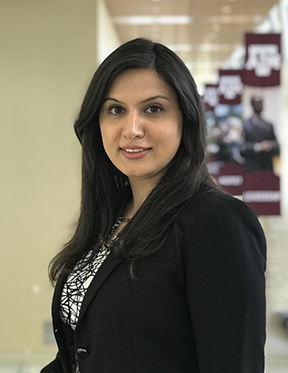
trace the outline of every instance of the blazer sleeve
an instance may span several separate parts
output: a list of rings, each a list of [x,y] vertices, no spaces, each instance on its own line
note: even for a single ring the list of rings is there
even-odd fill
[[[195,206],[195,214],[197,214],[197,221],[191,229],[190,237],[185,264],[188,302],[196,344],[200,373],[264,373],[265,316],[265,280],[266,246],[265,238],[261,226],[251,209],[244,203],[227,195],[223,196],[214,200],[208,196],[199,207]]]

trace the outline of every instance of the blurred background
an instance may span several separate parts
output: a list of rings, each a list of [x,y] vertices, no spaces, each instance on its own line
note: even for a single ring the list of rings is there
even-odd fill
[[[1,179],[0,194],[0,300],[0,373],[36,373],[55,356],[56,348],[52,333],[50,312],[53,289],[48,280],[47,271],[49,261],[72,235],[79,214],[81,149],[72,129],[85,92],[94,72],[101,61],[113,50],[125,41],[141,36],[163,43],[175,51],[186,63],[195,79],[201,94],[206,83],[217,83],[219,68],[243,68],[245,50],[243,37],[246,32],[282,34],[282,48],[281,91],[277,98],[269,97],[266,114],[275,125],[281,147],[281,216],[259,216],[268,240],[266,373],[288,373],[288,334],[282,316],[288,313],[288,128],[288,1],[263,0],[41,0],[0,0],[0,175]]]

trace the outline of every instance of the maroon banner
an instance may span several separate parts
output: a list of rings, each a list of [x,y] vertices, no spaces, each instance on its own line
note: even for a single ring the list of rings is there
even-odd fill
[[[281,55],[281,34],[257,34],[247,33],[245,37],[246,46],[245,69],[243,79],[244,84],[255,87],[271,87],[280,85]]]
[[[249,173],[245,175],[244,182],[243,201],[247,203],[253,210],[256,215],[280,215],[280,201],[281,197],[280,192],[280,178],[273,173],[272,171],[268,170],[257,170]]]
[[[218,86],[219,102],[221,104],[236,105],[241,103],[242,94],[243,90],[243,85],[242,80],[243,70],[219,70],[219,88]]]
[[[242,195],[244,178],[244,166],[245,160],[241,154],[241,150],[243,141],[242,118],[242,105],[223,105],[219,104],[215,109],[214,112],[207,112],[207,125],[208,135],[206,151],[206,160],[209,173],[212,175],[214,180],[227,192],[234,195]]]
[[[238,164],[235,162],[225,162],[220,165],[218,174],[215,178],[217,182],[224,190],[233,195],[239,196],[242,195],[243,189],[244,178],[244,174],[243,165]]]
[[[219,99],[218,94],[218,85],[214,84],[207,84],[206,83],[205,88],[203,99],[205,106],[206,111],[213,111],[214,109],[218,104]]]

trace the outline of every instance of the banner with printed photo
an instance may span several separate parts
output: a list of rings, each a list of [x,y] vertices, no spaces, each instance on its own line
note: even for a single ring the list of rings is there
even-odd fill
[[[244,86],[244,90],[239,104],[229,104],[229,99],[227,104],[220,103],[207,112],[208,140],[207,151],[207,164],[210,173],[221,188],[233,195],[240,196],[252,208],[256,215],[279,215],[281,202],[279,169],[280,161],[280,146],[278,142],[279,134],[279,115],[280,109],[278,109],[280,87],[266,88],[261,88]],[[277,124],[276,129],[270,118],[272,117]],[[234,98],[230,95],[232,103]]]
[[[207,112],[208,137],[207,156],[207,163],[209,171],[217,183],[226,191],[234,195],[241,195],[243,191],[243,164],[244,160],[241,155],[242,133],[242,109],[241,100],[243,88],[242,79],[242,70],[219,70],[219,80],[217,92],[218,96],[218,104],[211,110]]]
[[[247,203],[252,208],[256,215],[280,215],[281,194],[280,191],[280,145],[279,140],[280,136],[279,132],[280,116],[279,118],[280,109],[278,109],[280,93],[280,88],[265,88],[257,89],[250,87],[246,87],[244,97],[244,105],[245,111],[250,105],[250,113],[243,115],[243,127],[244,139],[241,153],[245,159],[244,168],[244,176],[243,201]]]
[[[207,157],[206,157],[208,169],[210,173],[218,184],[227,192],[234,195],[242,195],[244,182],[243,169],[244,159],[241,154],[241,148],[243,140],[242,127],[242,105],[240,104],[236,105],[218,104],[213,111],[207,112],[208,139],[207,150],[206,148]]]
[[[243,199],[254,211],[258,215],[280,215],[281,196],[280,189],[280,146],[279,141],[280,137],[281,108],[280,104],[281,100],[281,34],[253,34],[249,33],[245,35],[246,47],[245,65],[243,79],[245,86],[243,97],[243,133],[244,135],[241,153],[245,160],[244,169]]]

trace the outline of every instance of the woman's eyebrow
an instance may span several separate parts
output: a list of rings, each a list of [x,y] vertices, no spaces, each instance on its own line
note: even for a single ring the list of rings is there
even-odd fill
[[[160,98],[170,101],[171,100],[167,97],[162,95],[155,95],[157,96],[153,96],[146,99],[141,102],[145,102],[153,100]]]
[[[166,100],[169,101],[171,100],[167,97],[162,95],[157,95],[155,96],[149,97],[141,101],[143,103],[157,99],[161,98]],[[105,98],[103,103],[105,103],[107,101],[113,101],[119,103],[123,103],[123,102],[118,100],[115,98],[109,96]]]
[[[104,103],[107,101],[114,101],[118,103],[122,103],[122,102],[112,97],[109,97],[109,96],[105,98],[103,102]]]

